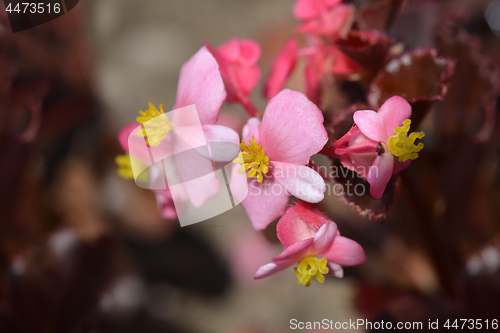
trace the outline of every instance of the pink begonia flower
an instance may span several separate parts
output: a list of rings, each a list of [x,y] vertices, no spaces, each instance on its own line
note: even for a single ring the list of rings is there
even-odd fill
[[[185,193],[172,193],[167,185],[165,189],[153,189],[156,198],[159,211],[162,216],[167,219],[173,219],[177,218],[177,210],[180,213],[184,212],[186,208],[181,202],[188,200]],[[137,132],[138,123],[132,123],[125,126],[118,134],[118,141],[126,153],[129,154],[129,136],[133,131]],[[136,150],[141,154],[131,157],[136,159],[140,163],[146,165],[150,165],[150,157],[147,150],[141,150]],[[149,171],[149,177],[146,181],[151,184],[155,181],[158,175],[162,171],[157,169],[157,165],[152,165]],[[134,179],[131,169],[130,155],[125,157],[129,159],[128,166],[130,176],[125,178],[130,179]],[[145,139],[135,135],[132,138],[139,141]],[[174,205],[174,195],[178,195],[177,201],[177,206]]]
[[[226,93],[219,69],[219,65],[206,47],[202,47],[191,59],[182,66],[179,79],[176,102],[173,108],[175,110],[195,104],[205,143],[229,142],[238,145],[239,137],[235,131],[225,126],[216,125],[219,110],[226,97]],[[155,191],[165,217],[172,218],[174,209],[173,198],[186,196],[195,207],[200,207],[208,200],[218,193],[219,181],[214,177],[203,177],[203,181],[192,180],[184,186],[185,193],[171,193],[168,187],[164,189]],[[146,128],[149,144],[154,146],[167,156],[174,154],[178,151],[182,151],[185,147],[177,147],[178,141],[173,140],[169,134],[175,126],[188,128],[193,122],[193,116],[186,108],[186,113],[177,113],[176,119],[161,118],[164,126],[157,127],[150,129]],[[137,124],[128,124],[119,134],[119,140],[125,151],[134,150],[139,156],[132,156],[146,165],[151,165],[150,157],[145,145],[141,127]],[[158,110],[150,103],[150,108],[145,112],[141,112],[141,117],[137,117],[138,123],[143,124],[164,114],[163,106]],[[191,138],[187,135],[181,138],[185,146],[200,138]],[[188,168],[178,166],[177,171],[182,180]],[[197,147],[194,142],[189,148]],[[180,133],[187,134],[190,132],[185,130]],[[129,145],[133,145],[135,149],[130,149]]]
[[[398,96],[393,96],[384,103],[377,112],[370,110],[356,111],[353,116],[355,125],[351,130],[334,144],[335,152],[344,166],[356,172],[366,179],[370,185],[370,194],[375,198],[380,199],[391,176],[406,168],[412,160],[418,158],[418,152],[424,147],[423,143],[415,144],[415,139],[421,139],[425,136],[423,132],[414,132],[407,136],[411,122],[410,117],[412,112],[410,104],[403,98]]]
[[[267,99],[271,99],[281,91],[287,80],[295,68],[298,55],[297,53],[298,49],[298,44],[295,38],[290,38],[274,60],[272,64],[270,73],[264,84],[264,95]]]
[[[225,83],[227,94],[227,101],[232,103],[235,102],[242,104],[251,116],[257,116],[257,111],[250,99],[250,94],[259,81],[261,72],[260,68],[257,64],[261,54],[261,50],[259,44],[251,40],[241,40],[233,38],[220,46],[216,49],[207,44],[207,46],[210,51],[219,64],[222,77]]]
[[[294,6],[294,13],[295,17],[301,20],[309,20],[315,18],[319,16],[324,12],[333,7],[341,3],[343,0],[297,0]]]
[[[355,8],[351,5],[343,4],[339,4],[328,10],[322,10],[320,15],[307,21],[298,27],[296,31],[300,33],[323,36],[335,39],[346,36],[350,29],[354,20]]]
[[[366,263],[366,255],[362,247],[356,242],[340,235],[336,224],[319,211],[311,208],[304,204],[299,204],[289,207],[277,225],[277,236],[285,248],[283,252],[272,260],[272,262],[263,266],[256,272],[254,279],[259,279],[267,277],[298,263],[298,266],[295,271],[299,283],[309,287],[311,281],[315,278],[320,282],[324,282],[324,275],[331,275],[339,278],[343,277],[343,267],[361,265]]]
[[[243,130],[243,139],[240,145],[242,151],[235,160],[232,172],[233,180],[246,174],[248,185],[248,194],[245,199],[239,197],[237,191],[233,191],[233,195],[240,201],[253,225],[256,230],[263,230],[275,219],[282,215],[286,208],[290,194],[304,201],[316,203],[323,199],[326,188],[324,180],[317,172],[306,166],[311,156],[319,152],[324,146],[328,139],[327,133],[323,125],[324,119],[320,110],[301,93],[287,89],[282,91],[270,101],[266,108],[261,122],[256,118],[249,119]]]

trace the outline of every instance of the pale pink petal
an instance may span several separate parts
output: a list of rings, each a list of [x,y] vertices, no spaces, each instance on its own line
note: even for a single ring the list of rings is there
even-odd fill
[[[345,267],[366,264],[366,255],[362,247],[356,242],[352,240],[342,236],[337,236],[329,249],[322,256],[327,259],[328,262],[340,265]]]
[[[261,279],[269,276],[279,272],[289,267],[289,266],[278,265],[274,263],[269,263],[259,268],[255,275],[254,274],[254,279]]]
[[[241,204],[245,210],[255,230],[263,230],[272,222],[284,213],[288,202],[289,195],[280,184],[275,181],[272,177],[268,178],[264,177],[264,181],[260,184],[255,177],[248,180],[248,194]]]
[[[314,237],[314,241],[313,245],[316,253],[321,253],[325,249],[330,246],[335,239],[337,235],[337,225],[333,222],[327,222],[320,228]]]
[[[353,118],[355,123],[359,128],[362,133],[368,138],[377,142],[388,142],[388,137],[383,120],[375,111],[369,110],[362,110],[354,112]]]
[[[254,137],[257,143],[260,143],[260,138],[259,134],[258,129],[260,125],[260,120],[257,118],[250,118],[247,122],[242,131],[242,137],[246,144],[247,143],[248,143],[251,138]]]
[[[280,265],[291,265],[300,261],[304,257],[308,255],[313,252],[313,246],[314,238],[311,238],[304,240],[294,244],[286,248],[281,254],[276,257],[272,259],[272,262]]]
[[[209,150],[210,156],[204,156],[211,159],[212,161],[221,162],[231,161],[236,158],[239,152],[239,135],[233,130],[228,127],[220,125],[202,125],[207,144],[209,144]],[[203,149],[202,152],[207,151]]]
[[[277,182],[282,185],[287,192],[302,200],[312,203],[317,203],[324,199],[324,193],[326,189],[325,181],[317,172],[306,166],[302,166],[294,164],[278,162],[271,162],[273,169],[273,175]]]
[[[170,187],[181,182],[186,191],[188,197],[194,207],[199,208],[207,201],[212,198],[218,193],[219,187],[219,181],[215,176],[213,166],[211,161],[199,153],[202,148],[191,147],[191,143],[187,143],[176,137],[173,143],[175,152],[171,159],[165,161],[165,163],[171,163],[175,171],[176,177],[170,177],[167,172],[168,183]],[[173,182],[173,178],[177,178],[178,182]],[[204,147],[208,152],[208,147]]]
[[[370,183],[370,193],[374,198],[379,199],[381,198],[384,192],[385,188],[391,177],[393,173],[394,156],[390,152],[386,152],[375,159],[374,163],[370,169],[368,173],[367,181]]]
[[[296,18],[303,20],[308,20],[318,16],[322,13],[322,11],[326,10],[340,3],[343,0],[297,0],[294,6],[294,14]]]
[[[204,176],[184,182],[182,184],[190,201],[195,208],[199,208],[205,204],[209,200],[215,197],[219,191],[220,181],[216,178],[214,173],[211,173]],[[179,174],[184,171],[178,170]]]
[[[178,86],[176,103],[174,109],[184,107],[193,104],[196,106],[202,124],[214,124],[217,120],[219,110],[226,97],[226,93],[217,62],[207,49],[206,47],[202,47],[188,62],[184,64],[181,70]]]
[[[380,107],[378,111],[378,115],[383,119],[388,137],[395,135],[394,131],[396,127],[401,127],[404,120],[411,118],[412,110],[411,105],[403,98],[399,96],[393,96],[384,102],[384,104]]]
[[[264,96],[269,99],[270,99],[277,95],[282,88],[295,67],[297,58],[298,43],[294,38],[290,38],[272,63],[270,73],[264,84]]]
[[[329,271],[327,275],[330,275],[341,279],[342,278],[344,277],[344,274],[342,266],[339,265],[334,263],[328,263],[327,266],[329,267]]]
[[[292,245],[306,239],[313,238],[315,234],[317,229],[313,228],[307,221],[300,216],[298,210],[300,206],[290,206],[286,211],[279,221],[277,225],[277,236],[278,238],[285,248],[287,248]]]
[[[306,98],[302,93],[286,89],[277,95],[268,103],[259,129],[260,139],[262,145],[271,161],[282,162],[300,165],[307,165],[311,156],[319,152],[324,146],[328,140],[328,136],[323,124],[324,119],[322,114],[318,107]]]

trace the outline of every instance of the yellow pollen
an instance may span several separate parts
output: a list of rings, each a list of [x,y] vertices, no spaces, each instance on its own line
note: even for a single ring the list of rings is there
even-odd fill
[[[143,125],[143,130],[138,132],[138,136],[147,137],[147,144],[157,147],[161,141],[166,137],[169,132],[173,127],[172,123],[169,120],[164,111],[163,105],[160,105],[160,111],[151,103],[149,103],[149,109],[144,112],[140,110],[139,112],[141,116],[137,117],[136,120],[139,123]],[[154,119],[154,121],[150,121]]]
[[[404,162],[409,159],[413,160],[418,158],[418,154],[424,147],[424,143],[418,143],[418,146],[414,143],[416,139],[421,139],[425,136],[425,132],[414,132],[409,135],[409,138],[407,135],[410,128],[411,120],[407,119],[403,122],[403,126],[395,128],[395,135],[390,137],[388,142],[390,151],[396,156],[399,157],[399,162]]]
[[[325,279],[323,275],[328,273],[329,269],[327,266],[327,260],[324,258],[318,258],[315,256],[309,256],[302,259],[295,271],[296,275],[298,279],[298,283],[308,287],[311,281],[315,278],[321,283],[323,283]]]
[[[249,179],[256,176],[259,183],[262,183],[263,179],[263,174],[268,174],[269,157],[265,155],[265,152],[261,145],[257,145],[257,144],[253,135],[251,140],[250,140],[248,145],[242,140],[240,147],[243,151],[239,153],[238,157],[233,160],[233,163],[242,164],[237,173],[243,173],[248,170],[247,176]]]

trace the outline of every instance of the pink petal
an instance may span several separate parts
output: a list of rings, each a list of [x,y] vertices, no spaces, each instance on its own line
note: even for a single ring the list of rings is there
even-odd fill
[[[354,121],[359,128],[362,133],[368,138],[377,142],[387,142],[388,138],[384,123],[382,118],[375,111],[369,110],[364,110],[360,111],[356,111],[353,116]]]
[[[303,20],[308,20],[318,16],[325,10],[330,8],[340,3],[343,0],[297,0],[294,6],[294,14],[296,18]]]
[[[319,152],[324,146],[328,140],[328,136],[323,124],[324,119],[322,114],[318,107],[306,98],[302,93],[286,89],[272,99],[267,106],[259,129],[260,139],[262,145],[271,161],[288,163],[300,165],[307,165],[311,156]]]
[[[274,263],[269,263],[259,268],[255,275],[254,274],[254,279],[261,279],[269,276],[279,272],[289,267],[289,266],[278,265]]]
[[[312,203],[317,203],[324,199],[324,194],[326,187],[324,179],[315,171],[308,167],[294,164],[275,162],[271,162],[273,169],[273,175],[277,182],[282,185],[287,192],[302,200]]]
[[[316,231],[325,224],[332,221],[325,215],[320,211],[316,209],[311,208],[309,204],[302,202],[296,203],[296,210],[300,217],[302,219],[311,227]]]
[[[381,198],[384,192],[385,188],[391,177],[393,173],[394,156],[390,152],[386,152],[375,159],[374,163],[370,169],[368,173],[367,181],[370,183],[370,193],[374,198],[379,199]]]
[[[157,203],[160,213],[164,218],[169,219],[176,219],[178,215],[177,212],[172,195],[169,188],[157,190],[153,191],[156,197]],[[179,204],[179,214],[182,214],[186,209],[185,205]]]
[[[350,170],[351,170],[366,178],[369,170],[378,154],[375,152],[368,152],[370,151],[369,147],[376,149],[378,142],[369,139],[369,138],[362,134],[358,127],[353,127],[345,136],[349,136],[348,141],[348,146],[344,148],[341,146],[335,150],[335,154],[339,155],[342,165]],[[362,153],[359,151],[365,151]]]
[[[202,124],[214,124],[217,120],[219,110],[226,97],[226,93],[217,62],[207,49],[206,47],[202,47],[189,61],[184,64],[181,70],[178,87],[176,103],[174,109],[176,109],[190,105],[195,104]]]
[[[287,248],[292,245],[306,239],[313,238],[315,234],[317,229],[313,228],[307,221],[300,216],[298,210],[300,206],[290,206],[286,211],[279,221],[277,225],[277,236],[278,238],[285,248]]]
[[[319,105],[321,98],[321,79],[324,73],[318,73],[315,66],[311,63],[309,61],[306,65],[304,72],[306,95],[313,103]]]
[[[275,181],[272,177],[268,178],[264,177],[264,181],[260,184],[255,177],[248,180],[248,194],[241,204],[245,210],[255,230],[263,230],[272,222],[284,213],[288,202],[289,195],[280,184]],[[236,164],[234,168],[238,167],[240,166]]]
[[[128,144],[129,135],[141,125],[135,122],[133,123],[128,124],[122,128],[118,134],[118,140],[120,144],[124,151],[129,152],[129,142]]]
[[[366,255],[362,247],[356,242],[352,240],[342,236],[337,236],[331,246],[326,253],[323,254],[329,263],[337,264],[345,267],[366,264]]]
[[[399,159],[400,158],[394,158],[393,173],[394,174],[396,174],[400,172],[406,168],[411,164],[411,160],[408,160],[404,162],[400,162]]]
[[[325,249],[330,246],[335,239],[337,235],[337,230],[338,232],[337,225],[333,222],[327,222],[320,228],[314,237],[314,241],[313,245],[314,245],[315,252],[320,253]]]
[[[252,66],[257,62],[260,57],[261,53],[261,49],[258,43],[252,40],[244,39],[238,40],[240,39],[233,38],[220,46],[217,50],[219,53],[229,61],[240,64],[244,66]]]
[[[332,73],[341,75],[345,75],[361,71],[361,67],[349,57],[342,52],[337,48],[332,49],[334,63],[331,69]]]
[[[280,265],[287,265],[289,266],[301,260],[301,258],[305,257],[310,254],[313,250],[313,245],[314,239],[310,238],[305,240],[304,240],[297,243],[293,244],[285,249],[281,254],[271,260],[272,262]]]
[[[231,161],[236,158],[239,152],[239,135],[233,130],[228,127],[220,125],[202,125],[207,144],[209,144],[210,156],[204,156],[211,159],[212,161],[221,162]]]
[[[125,151],[136,158],[141,162],[149,166],[152,164],[149,149],[144,138],[138,135],[138,131],[142,131],[142,127],[137,123],[133,123],[125,126],[119,133],[118,139],[121,145]]]
[[[378,110],[378,115],[383,119],[388,137],[395,135],[394,131],[396,127],[402,126],[403,121],[410,118],[412,113],[412,109],[410,104],[403,98],[399,96],[393,96],[387,100]]]
[[[240,98],[243,96],[248,97],[252,91],[258,83],[260,79],[261,73],[260,67],[256,65],[255,66],[240,68],[236,69],[234,73],[235,82],[233,84],[235,88],[237,95],[242,95]]]
[[[258,144],[259,142],[260,144],[260,138],[259,134],[258,129],[260,125],[260,120],[257,118],[250,118],[247,122],[242,131],[242,137],[246,144],[253,136]]]
[[[287,42],[284,47],[276,57],[272,64],[270,73],[264,84],[264,96],[269,99],[270,99],[277,95],[282,88],[295,67],[297,58],[298,43],[294,38],[290,38]]]

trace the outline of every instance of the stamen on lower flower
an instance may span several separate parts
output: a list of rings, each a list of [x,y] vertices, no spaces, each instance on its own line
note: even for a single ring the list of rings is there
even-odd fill
[[[263,178],[263,174],[268,173],[269,157],[265,155],[265,152],[261,145],[256,143],[255,139],[252,135],[252,139],[250,140],[248,146],[243,139],[239,147],[244,151],[239,153],[238,157],[233,160],[233,163],[242,164],[237,173],[242,173],[248,170],[247,176],[248,178],[257,177],[258,182],[262,184]]]
[[[416,132],[410,133],[409,137],[407,137],[408,132],[410,128],[411,120],[407,119],[403,122],[403,126],[395,128],[395,135],[390,137],[388,142],[390,151],[396,156],[399,157],[399,162],[404,162],[409,159],[413,160],[418,158],[418,154],[424,147],[424,143],[418,143],[418,146],[414,143],[416,139],[421,139],[425,136],[425,132]]]
[[[129,180],[130,179],[134,179],[134,176],[131,163],[131,158],[129,154],[126,154],[122,155],[117,155],[115,158],[115,163],[116,163],[118,167],[117,171],[118,175],[125,179]]]
[[[327,266],[328,261],[324,258],[318,258],[315,256],[309,256],[302,259],[295,271],[296,275],[298,279],[298,283],[308,287],[311,281],[315,278],[321,283],[325,280],[323,275],[328,273],[329,269]]]
[[[144,112],[140,110],[139,113],[142,115],[138,117],[137,116],[136,121],[144,126],[142,130],[138,132],[138,136],[147,137],[147,144],[157,147],[161,141],[165,138],[173,126],[166,115],[162,104],[159,111],[152,103],[149,103],[149,109]]]

